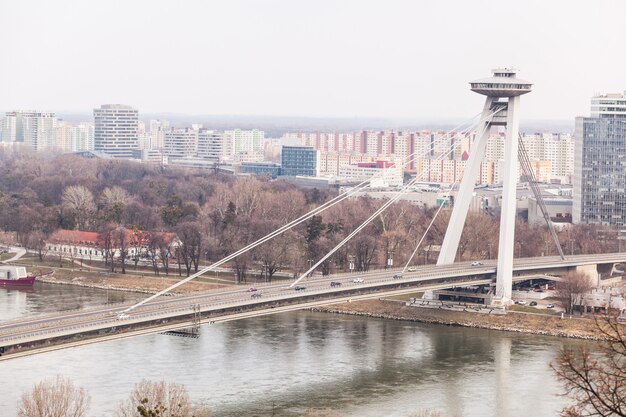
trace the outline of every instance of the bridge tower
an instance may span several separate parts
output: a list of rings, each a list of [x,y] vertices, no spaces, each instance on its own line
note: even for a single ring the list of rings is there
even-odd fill
[[[500,227],[496,290],[495,299],[497,303],[507,304],[511,301],[512,285],[512,272],[514,248],[514,231],[516,211],[516,189],[519,173],[517,157],[518,147],[520,96],[531,91],[532,83],[517,78],[517,69],[501,68],[492,70],[494,76],[470,82],[470,86],[472,91],[486,96],[478,130],[454,204],[453,211],[436,265],[450,264],[454,262],[475,185],[485,153],[490,131],[493,126],[504,126],[506,130],[502,204]]]

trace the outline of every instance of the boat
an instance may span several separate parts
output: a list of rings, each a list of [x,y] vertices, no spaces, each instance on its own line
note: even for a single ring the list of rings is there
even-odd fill
[[[5,287],[12,286],[19,287],[32,287],[35,281],[36,277],[32,275],[27,274],[25,267],[13,266],[0,265],[0,287]]]

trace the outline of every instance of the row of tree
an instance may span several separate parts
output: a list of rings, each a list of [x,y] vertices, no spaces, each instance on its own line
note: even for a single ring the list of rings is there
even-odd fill
[[[257,240],[332,198],[336,191],[302,190],[284,181],[211,174],[203,171],[166,168],[124,161],[89,159],[68,155],[52,156],[0,148],[0,228],[15,233],[20,243],[43,253],[48,235],[58,228],[75,229],[99,232],[101,249],[107,252],[107,264],[114,247],[124,247],[117,262],[125,273],[129,242],[125,241],[123,229],[145,231],[148,253],[155,273],[168,272],[169,256],[175,256],[187,274],[198,270],[201,261],[216,261]],[[356,236],[320,265],[319,272],[324,273],[354,269],[358,271],[395,265],[433,263],[447,227],[450,211],[443,210],[426,235],[420,248],[412,259],[414,250],[435,213],[433,209],[400,201],[376,218]],[[270,281],[278,270],[289,270],[296,276],[325,255],[384,203],[379,200],[364,197],[344,201],[233,260],[231,265],[240,281],[245,281],[249,273],[261,274]],[[476,213],[469,215],[460,241],[458,257],[465,260],[497,258],[498,245],[498,219],[491,214]],[[619,250],[615,230],[600,226],[576,225],[559,232],[560,244],[567,253],[597,253]],[[519,221],[516,228],[516,256],[556,255],[556,249],[547,228]],[[182,244],[173,254],[161,240],[163,231],[176,233]]]
[[[211,417],[211,411],[205,407],[192,404],[187,390],[183,385],[161,381],[142,380],[136,385],[127,399],[119,403],[115,415],[119,417]],[[85,389],[74,385],[71,380],[60,376],[44,380],[22,395],[18,411],[18,417],[86,417],[89,409],[90,397]],[[312,409],[307,412],[306,417],[341,417],[340,414],[329,409],[321,410]],[[433,411],[423,410],[409,417],[440,417],[440,413]]]

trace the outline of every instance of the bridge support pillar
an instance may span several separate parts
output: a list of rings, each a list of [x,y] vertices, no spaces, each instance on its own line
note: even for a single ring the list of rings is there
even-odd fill
[[[515,224],[516,212],[516,188],[519,175],[518,162],[519,108],[520,96],[531,91],[531,83],[516,78],[517,70],[506,68],[493,70],[493,77],[470,82],[472,91],[485,95],[486,99],[479,127],[479,134],[475,141],[455,200],[452,214],[442,246],[437,265],[450,264],[454,262],[466,217],[473,195],[475,185],[485,153],[486,146],[492,126],[504,126],[506,130],[503,187],[499,240],[499,246],[494,304],[507,305],[511,303]]]
[[[517,113],[520,100],[519,96],[509,97],[507,112],[507,116],[505,150],[503,188],[499,237],[499,247],[497,263],[496,298],[503,304],[507,304],[511,301],[512,289],[512,273],[514,253],[514,247],[515,221],[517,208],[516,203],[516,194],[519,175],[518,160],[517,156],[518,152],[519,119]]]

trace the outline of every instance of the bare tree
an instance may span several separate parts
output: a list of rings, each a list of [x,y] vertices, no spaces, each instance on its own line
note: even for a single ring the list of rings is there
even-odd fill
[[[197,273],[202,246],[202,238],[200,232],[200,225],[196,222],[184,222],[177,227],[177,235],[181,242],[178,253],[179,253],[178,259],[179,263],[183,263],[185,267],[187,276],[190,276],[192,266]]]
[[[128,256],[130,245],[129,230],[124,227],[117,227],[114,232],[114,238],[115,246],[117,247],[118,257],[119,258],[122,270],[122,274],[126,274],[125,267],[126,263],[126,259]]]
[[[158,262],[159,256],[159,250],[163,237],[160,233],[156,232],[144,232],[144,236],[147,242],[146,247],[147,254],[151,262],[155,275],[159,275],[159,266]]]
[[[626,416],[626,333],[623,325],[619,324],[614,317],[607,316],[606,318],[596,318],[596,324],[600,334],[607,340],[600,346],[600,350],[592,353],[584,348],[564,348],[559,354],[557,363],[551,365],[559,380],[563,382],[567,395],[574,400],[574,405],[562,409],[562,417],[613,416]]]
[[[34,386],[30,392],[27,392],[22,395],[18,411],[18,417],[85,417],[90,401],[90,395],[81,387],[76,387],[69,378],[65,378],[58,375],[54,378],[44,380]]]
[[[556,283],[556,296],[567,314],[571,314],[574,310],[576,306],[581,306],[584,295],[591,291],[592,287],[591,281],[588,275],[580,272],[575,271],[573,272],[569,272],[562,276],[562,280]]]
[[[157,240],[159,257],[166,275],[169,275],[169,266],[170,258],[172,254],[173,247],[172,246],[172,242],[167,241],[167,239],[163,238]]]
[[[41,261],[43,261],[48,251],[48,247],[46,244],[47,238],[48,240],[48,235],[42,231],[37,230],[33,232],[28,235],[27,243],[25,247],[37,253],[38,259]]]
[[[115,245],[114,232],[115,228],[111,225],[105,225],[98,234],[97,243],[98,247],[101,249],[104,256],[106,266],[110,261],[111,272],[115,272],[115,268],[114,257],[116,250]]]
[[[137,415],[149,417],[155,416],[162,417],[191,417],[191,404],[187,390],[183,385],[161,381],[157,382],[144,379],[136,384],[128,399],[119,404],[117,412],[117,417],[136,417]]]
[[[62,197],[62,207],[71,213],[75,220],[76,227],[80,230],[85,230],[89,224],[96,210],[93,195],[90,190],[83,186],[70,186],[64,189]]]
[[[112,221],[118,224],[121,222],[123,212],[126,206],[130,201],[131,199],[127,191],[118,186],[114,186],[105,188],[100,196],[100,200],[104,214],[105,220]]]

